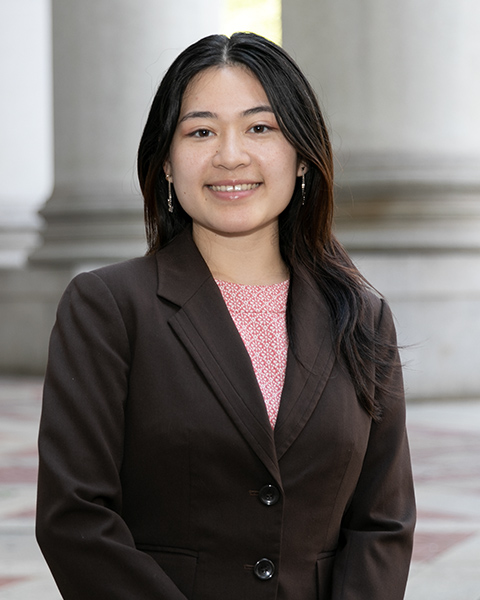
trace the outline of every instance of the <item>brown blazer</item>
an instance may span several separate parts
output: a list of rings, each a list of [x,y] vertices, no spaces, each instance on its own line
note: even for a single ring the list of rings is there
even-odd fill
[[[77,276],[68,288],[58,308],[58,318],[52,334],[39,441],[40,457],[37,528],[38,541],[65,599],[98,600],[400,600],[403,596],[410,558],[415,514],[410,462],[404,422],[404,404],[401,371],[395,368],[391,375],[395,392],[379,399],[385,410],[382,422],[375,425],[357,401],[349,374],[333,350],[328,309],[314,284],[293,275],[292,283],[294,353],[289,350],[285,383],[276,428],[272,431],[249,358],[215,282],[187,231],[158,253]],[[372,295],[371,326],[381,328],[390,340],[396,339],[389,307]]]

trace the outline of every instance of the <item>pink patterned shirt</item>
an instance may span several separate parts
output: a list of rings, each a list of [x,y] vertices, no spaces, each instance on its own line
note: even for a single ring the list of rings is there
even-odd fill
[[[228,309],[249,354],[258,383],[264,399],[272,429],[275,425],[284,382],[287,359],[288,341],[286,326],[286,307],[289,284],[289,280],[276,284],[264,286],[258,285],[244,285],[215,280],[221,292]]]

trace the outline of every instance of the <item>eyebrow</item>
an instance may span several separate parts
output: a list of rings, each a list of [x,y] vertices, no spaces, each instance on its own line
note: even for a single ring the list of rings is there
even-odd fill
[[[247,110],[243,112],[242,116],[250,116],[258,113],[267,112],[272,113],[274,112],[271,106],[267,105],[261,105]]]
[[[179,123],[183,122],[190,119],[218,119],[218,114],[208,111],[191,111],[183,116],[180,120]],[[273,113],[273,109],[268,105],[260,105],[243,111],[242,116],[245,117],[254,115],[259,113],[266,112]]]

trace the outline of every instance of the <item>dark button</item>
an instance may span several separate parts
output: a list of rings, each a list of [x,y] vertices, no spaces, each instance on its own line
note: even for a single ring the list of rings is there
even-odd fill
[[[275,486],[271,485],[266,485],[260,489],[259,494],[259,498],[261,502],[268,506],[273,505],[277,503],[280,497],[279,490]]]
[[[256,563],[254,567],[254,575],[261,580],[268,580],[272,578],[274,574],[275,570],[275,566],[273,562],[266,558],[263,558]]]

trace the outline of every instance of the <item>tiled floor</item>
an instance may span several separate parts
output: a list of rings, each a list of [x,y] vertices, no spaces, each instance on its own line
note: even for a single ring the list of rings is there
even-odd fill
[[[407,408],[419,513],[413,564],[405,600],[480,600],[480,400],[448,403],[412,404]],[[58,600],[60,596],[37,547],[33,535],[36,464],[36,439],[40,406],[41,382],[37,380],[0,378],[0,599],[5,600]]]
[[[406,600],[480,600],[480,401],[459,401],[448,403],[409,404],[408,417],[418,508],[418,521],[412,569],[406,596]]]
[[[36,449],[36,441],[41,400],[41,382],[38,380],[1,378],[0,383],[0,599],[5,600],[57,600],[61,598],[49,573],[34,539],[33,535],[37,454]]]

